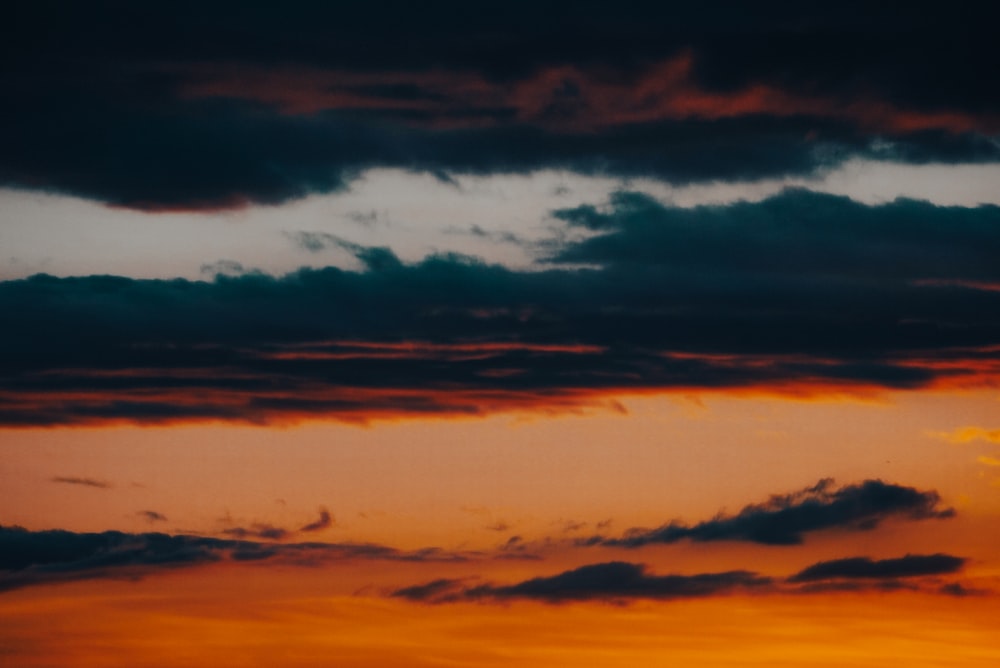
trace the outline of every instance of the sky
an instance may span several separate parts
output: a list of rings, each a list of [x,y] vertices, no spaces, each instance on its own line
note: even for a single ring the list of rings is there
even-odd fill
[[[7,10],[0,34],[0,482],[0,666],[104,666],[651,666],[996,666],[1000,656],[1000,102],[992,79],[1000,64],[989,3],[764,3],[503,2],[36,2]]]

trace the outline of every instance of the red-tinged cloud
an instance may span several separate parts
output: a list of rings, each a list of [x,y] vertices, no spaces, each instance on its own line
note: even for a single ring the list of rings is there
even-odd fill
[[[85,12],[75,3],[56,0],[13,7],[0,28],[0,54],[9,65],[0,76],[5,102],[0,130],[0,185],[74,194],[121,207],[160,211],[209,210],[269,204],[343,189],[368,168],[392,167],[440,175],[518,173],[550,168],[593,174],[656,177],[678,183],[727,181],[814,174],[856,156],[905,162],[997,162],[1000,104],[991,87],[983,85],[1000,66],[993,26],[998,19],[994,8],[949,12],[921,3],[854,3],[818,6],[782,1],[751,9],[738,2],[706,2],[690,8],[595,2],[505,3],[480,12],[451,0],[429,6],[387,1],[356,5],[292,2],[279,13],[224,0],[209,8],[178,3],[146,3],[131,8],[109,0],[88,3]]]
[[[286,423],[309,419],[361,421],[428,415],[476,416],[502,411],[563,411],[614,404],[619,395],[700,390],[813,394],[988,385],[1000,381],[1000,292],[975,286],[1000,282],[1000,207],[941,207],[908,199],[871,207],[842,198],[793,189],[765,201],[685,209],[663,205],[642,193],[617,193],[605,207],[584,206],[553,212],[565,225],[586,232],[579,241],[549,243],[545,260],[532,270],[514,270],[455,255],[433,256],[412,265],[387,250],[343,242],[364,265],[364,270],[306,269],[278,278],[261,274],[218,275],[212,282],[145,280],[106,276],[59,278],[44,275],[0,283],[0,311],[10,315],[0,334],[0,424],[14,426],[211,421]]]

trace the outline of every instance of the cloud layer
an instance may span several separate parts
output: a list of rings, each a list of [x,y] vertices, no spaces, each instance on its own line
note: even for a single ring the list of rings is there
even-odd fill
[[[217,276],[214,281],[142,280],[108,276],[57,278],[43,275],[0,283],[0,309],[12,316],[0,335],[0,424],[53,425],[122,420],[149,423],[183,420],[292,421],[307,418],[363,420],[381,416],[482,413],[499,410],[558,410],[602,402],[612,393],[692,389],[751,389],[796,393],[989,384],[1000,378],[996,354],[1000,340],[1000,207],[941,207],[908,199],[871,207],[840,197],[792,189],[762,202],[688,208],[667,207],[640,193],[619,193],[605,206],[558,210],[554,214],[583,238],[549,243],[547,262],[534,271],[507,269],[457,255],[431,256],[416,264],[405,264],[388,249],[341,242],[363,265],[365,270],[306,269],[278,278],[253,272]]]

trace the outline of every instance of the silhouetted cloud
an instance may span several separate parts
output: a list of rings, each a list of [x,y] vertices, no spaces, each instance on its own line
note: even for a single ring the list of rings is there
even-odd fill
[[[159,512],[149,510],[146,510],[136,513],[151,523],[159,522],[163,522],[167,521],[167,517]]]
[[[106,0],[80,7],[71,2],[24,3],[9,10],[0,37],[0,57],[9,65],[0,76],[6,99],[0,131],[0,184],[73,194],[124,206],[153,209],[228,208],[254,203],[274,204],[313,193],[341,190],[368,167],[394,167],[424,171],[446,181],[451,173],[511,173],[551,167],[589,173],[654,176],[680,182],[810,174],[856,155],[911,162],[997,161],[997,96],[983,84],[1000,65],[992,28],[999,17],[993,7],[944,13],[932,5],[851,3],[834,10],[781,1],[752,9],[735,2],[699,3],[698,8],[595,2],[503,3],[478,12],[452,0],[428,6],[386,1],[355,6],[293,1],[280,18],[262,7],[224,1],[207,8],[183,2],[129,6]]]
[[[406,551],[371,543],[329,543],[311,542],[289,543],[257,542],[248,540],[158,533],[135,534],[112,531],[97,533],[78,533],[60,530],[32,531],[19,527],[0,527],[0,591],[35,585],[74,580],[109,578],[132,578],[152,574],[158,571],[220,561],[272,561],[290,565],[313,566],[336,561],[373,560],[415,562],[454,562],[469,560],[473,555],[434,548]]]
[[[239,539],[260,539],[274,541],[280,541],[290,536],[291,532],[283,528],[264,523],[255,523],[248,527],[230,527],[222,530],[221,533],[228,536]]]
[[[771,586],[773,580],[745,571],[735,571],[690,575],[651,575],[644,565],[625,562],[609,562],[584,566],[549,577],[539,577],[508,586],[487,584],[468,587],[461,587],[461,581],[443,580],[397,590],[391,595],[414,600],[433,602],[451,602],[460,600],[532,598],[551,603],[592,600],[614,601],[632,599],[669,599],[713,596],[742,591],[763,590]]]
[[[821,530],[834,529],[857,531],[874,529],[884,520],[893,518],[915,520],[951,518],[955,510],[942,507],[939,493],[873,480],[835,488],[833,479],[822,479],[815,485],[790,494],[773,496],[764,503],[748,505],[735,515],[720,514],[712,519],[693,525],[686,525],[675,521],[655,529],[631,529],[618,539],[596,536],[577,542],[582,545],[598,545],[636,548],[651,544],[673,543],[685,539],[696,541],[742,541],[773,545],[793,545],[802,543],[804,534]]]
[[[743,570],[687,575],[654,575],[644,564],[616,561],[586,565],[551,576],[536,577],[512,585],[474,584],[472,579],[440,579],[391,591],[390,596],[425,603],[452,603],[464,601],[492,602],[513,599],[529,599],[552,603],[579,601],[624,602],[636,599],[654,599],[665,600],[730,595],[739,593],[780,594],[851,593],[909,591],[956,596],[981,595],[989,592],[958,582],[942,585],[936,576],[957,573],[965,563],[964,559],[944,554],[907,556],[896,559],[876,560],[858,557],[817,563],[788,578],[774,578]]]
[[[939,593],[956,597],[979,596],[987,595],[993,593],[988,590],[980,588],[970,587],[961,583],[955,582],[943,585],[938,589]]]
[[[881,580],[956,573],[965,565],[966,559],[940,553],[931,555],[907,555],[901,558],[878,560],[862,557],[846,558],[820,562],[809,566],[790,578],[788,582],[810,582],[835,579],[848,579]]]
[[[407,587],[396,590],[391,593],[392,597],[403,598],[413,601],[427,601],[434,600],[454,594],[456,588],[460,586],[463,580],[453,579],[437,579],[424,584]]]
[[[51,482],[84,486],[102,489],[109,489],[113,486],[108,482],[87,477],[67,476],[55,476],[50,479]]]
[[[513,270],[456,255],[431,256],[415,264],[404,263],[387,248],[367,247],[337,238],[338,246],[356,255],[364,270],[306,269],[277,278],[252,271],[201,282],[96,276],[63,279],[43,275],[0,283],[0,312],[16,314],[0,332],[1,391],[0,425],[45,425],[116,421],[151,423],[188,420],[291,421],[312,417],[361,421],[382,416],[442,414],[476,415],[492,411],[572,408],[609,401],[612,393],[649,390],[755,388],[788,393],[921,388],[936,384],[985,385],[1000,378],[994,352],[1000,341],[1000,290],[975,287],[1000,283],[1000,207],[956,208],[903,200],[877,207],[805,191],[788,191],[761,202],[684,209],[664,206],[639,193],[619,193],[606,208],[580,207],[555,212],[568,224],[593,232],[585,239],[563,243],[544,270]]]
[[[301,532],[313,532],[322,530],[333,526],[335,522],[329,510],[324,507],[320,507],[318,519],[303,526],[298,530]]]

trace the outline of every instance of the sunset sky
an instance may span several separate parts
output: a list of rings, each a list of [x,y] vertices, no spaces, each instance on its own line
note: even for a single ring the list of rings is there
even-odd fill
[[[29,2],[5,11],[0,31],[0,462],[0,666],[543,666],[995,666],[1000,664],[1000,110],[998,13],[991,3],[627,2]]]

